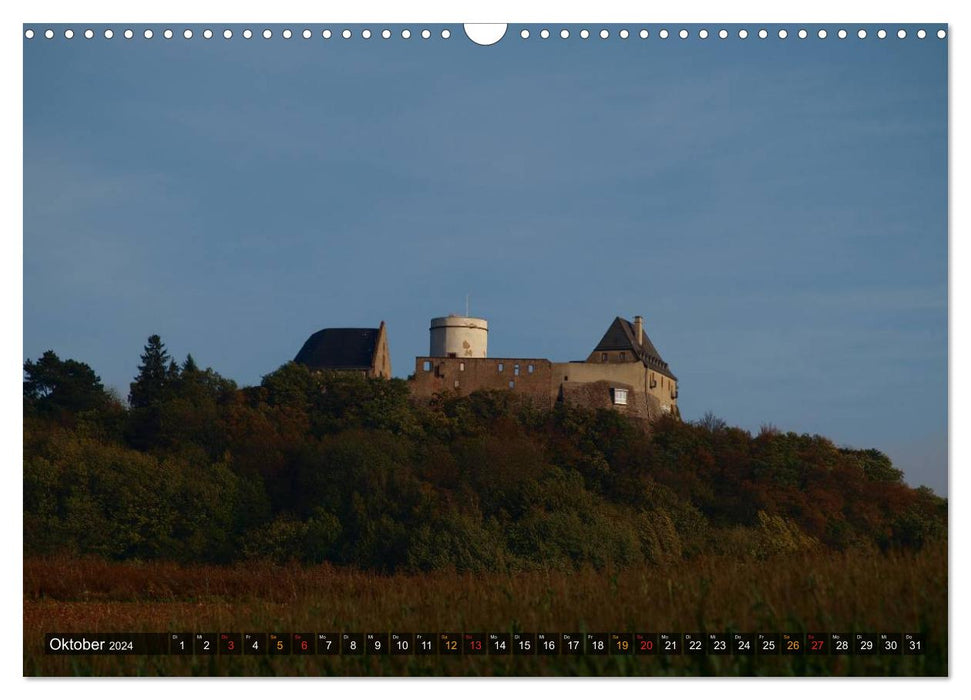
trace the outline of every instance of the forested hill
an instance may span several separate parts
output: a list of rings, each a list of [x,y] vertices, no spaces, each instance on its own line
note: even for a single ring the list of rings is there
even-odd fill
[[[508,392],[479,393],[463,398],[444,396],[430,405],[414,403],[403,380],[370,380],[344,375],[315,375],[292,362],[265,377],[259,386],[242,388],[188,359],[173,363],[157,335],[151,337],[126,403],[108,394],[89,366],[49,353],[24,365],[24,554],[64,553],[191,562],[225,562],[248,558],[340,563],[378,570],[516,570],[547,567],[665,564],[708,553],[763,558],[777,553],[816,548],[916,548],[946,535],[947,502],[926,488],[911,489],[881,451],[840,449],[827,438],[765,429],[755,436],[710,417],[695,425],[664,418],[647,428],[616,413],[558,406],[552,412],[518,404]]]

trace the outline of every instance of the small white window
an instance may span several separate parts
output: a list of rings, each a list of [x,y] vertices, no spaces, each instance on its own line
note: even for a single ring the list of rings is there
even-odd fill
[[[431,362],[427,360],[423,362],[423,371],[427,372],[431,371]]]
[[[509,389],[513,389],[515,386],[515,382],[513,381],[509,381]]]
[[[616,405],[627,405],[627,397],[628,393],[626,389],[615,388],[613,391],[613,403]]]
[[[453,386],[455,387],[453,388],[458,388],[459,386],[459,380],[454,380]]]
[[[465,364],[464,362],[460,362],[459,365],[459,369],[460,371],[464,371],[465,369]]]
[[[514,374],[515,376],[519,376],[520,372],[520,365],[515,363],[514,368]]]
[[[528,373],[532,374],[534,371],[534,366],[533,364],[529,364],[527,367],[527,369]]]

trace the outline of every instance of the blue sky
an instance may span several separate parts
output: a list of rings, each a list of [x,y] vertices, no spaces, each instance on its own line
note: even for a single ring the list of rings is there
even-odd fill
[[[583,359],[615,316],[645,315],[647,332],[680,379],[679,405],[688,420],[709,411],[752,431],[763,423],[888,452],[912,483],[947,491],[947,41],[894,38],[842,39],[790,38],[741,39],[659,39],[654,25],[649,39],[538,39],[520,40],[517,24],[496,47],[474,47],[454,25],[451,39],[322,39],[315,24],[313,39],[203,39],[157,38],[114,39],[24,40],[24,359],[49,349],[88,363],[124,396],[146,337],[156,331],[179,360],[187,354],[246,385],[293,357],[307,336],[322,327],[388,324],[394,374],[405,377],[428,348],[428,319],[463,309],[470,293],[473,313],[490,319],[490,355]]]

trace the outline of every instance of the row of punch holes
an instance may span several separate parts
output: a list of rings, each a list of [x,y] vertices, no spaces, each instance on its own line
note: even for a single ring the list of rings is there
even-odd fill
[[[346,28],[336,32],[330,29],[323,29],[319,35],[324,39],[330,39],[339,36],[346,40],[355,37],[354,31]],[[697,38],[703,40],[716,35],[720,40],[728,39],[733,33],[726,29],[711,33],[705,28],[696,31]],[[651,35],[648,28],[633,32],[625,28],[615,32],[618,38],[626,40],[636,33],[641,39],[648,39]],[[414,33],[408,28],[400,30],[401,39],[409,39],[416,35],[426,40],[432,38],[432,33],[428,28]],[[358,37],[367,40],[376,35],[371,29],[358,30]],[[285,40],[299,35],[287,27],[278,33]],[[812,33],[803,27],[794,33],[797,38],[806,40]],[[208,40],[216,36],[216,31],[207,28],[200,32],[201,37]],[[657,38],[666,39],[675,35],[667,29],[661,28],[657,33]],[[536,33],[540,39],[548,39],[555,34],[545,28]],[[244,39],[252,39],[256,34],[250,29],[244,29],[238,34]],[[582,29],[575,33],[581,39],[589,39],[593,34],[587,29]],[[612,35],[609,29],[601,29],[596,35],[603,40],[609,39]],[[747,29],[737,29],[736,34],[739,39],[745,40],[751,35]],[[170,29],[164,29],[160,35],[165,39],[173,39],[177,33]],[[691,31],[682,28],[676,34],[682,40],[691,38]],[[845,29],[839,29],[833,33],[840,39],[846,39],[851,33]],[[192,29],[185,28],[181,33],[184,40],[192,39],[195,35]],[[819,29],[814,34],[820,40],[830,37],[827,29]],[[387,40],[395,35],[390,29],[383,29],[377,34]],[[80,33],[86,39],[93,39],[97,32],[89,28]],[[760,29],[754,34],[761,39],[766,39],[771,35],[767,29]],[[780,39],[786,39],[791,35],[787,29],[779,29],[775,34]],[[309,29],[304,29],[298,34],[304,39],[311,39],[315,34]],[[71,28],[63,30],[63,38],[70,40],[77,35]],[[572,35],[569,29],[564,28],[558,32],[560,39],[569,39]],[[155,37],[153,29],[144,29],[140,35],[149,40]],[[42,34],[47,40],[54,39],[57,35],[53,29],[47,29]],[[275,35],[273,30],[266,28],[260,34],[265,39],[272,39]],[[130,40],[136,36],[136,32],[129,28],[122,32],[123,37]],[[446,28],[438,33],[442,39],[446,40],[452,37],[452,31]],[[232,29],[223,29],[222,36],[227,40],[236,37]],[[39,34],[33,29],[25,29],[24,38],[32,39]],[[885,28],[875,31],[876,38],[885,39],[889,34]],[[929,35],[925,29],[918,29],[914,35],[919,39],[924,39]],[[115,33],[111,28],[103,30],[103,38],[114,39]],[[522,29],[519,36],[524,40],[533,37],[529,29]],[[868,30],[860,28],[855,35],[860,39],[867,39]],[[900,40],[908,37],[908,31],[900,28],[895,34]],[[936,34],[939,39],[945,39],[948,33],[941,28]]]

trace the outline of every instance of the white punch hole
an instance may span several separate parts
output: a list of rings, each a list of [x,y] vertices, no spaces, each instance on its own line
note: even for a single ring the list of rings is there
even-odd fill
[[[490,46],[499,42],[504,36],[507,30],[507,24],[464,24],[464,30],[468,38],[479,46]],[[542,38],[547,38],[549,34],[548,30],[542,30],[547,35]]]

